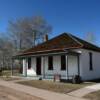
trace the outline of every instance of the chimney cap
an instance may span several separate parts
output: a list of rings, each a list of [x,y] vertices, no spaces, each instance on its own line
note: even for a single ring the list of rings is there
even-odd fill
[[[48,41],[48,34],[45,34],[44,37],[44,42],[47,41]]]

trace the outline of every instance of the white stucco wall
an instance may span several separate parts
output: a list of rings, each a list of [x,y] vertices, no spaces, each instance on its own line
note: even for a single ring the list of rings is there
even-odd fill
[[[36,76],[36,59],[37,58],[33,57],[31,59],[31,69],[28,69],[27,67],[27,75],[30,76]]]
[[[80,68],[81,72],[81,76],[83,80],[89,80],[93,79],[100,78],[100,60],[99,62],[100,58],[100,53],[98,52],[96,52],[89,50],[82,49],[81,52],[82,50],[82,54],[80,56],[81,65]],[[93,55],[93,69],[91,72],[89,69],[89,53],[90,51]]]
[[[26,75],[29,76],[36,76],[36,59],[37,58],[33,57],[31,59],[31,69],[28,69],[28,64],[27,59],[23,59],[23,75],[26,76]]]
[[[61,60],[60,56],[53,56],[53,70],[48,70],[48,56],[46,56],[45,59],[45,70],[44,68],[45,72],[46,78],[53,78],[54,73],[55,74],[59,74],[63,77],[65,78],[66,76],[66,71],[61,71]]]
[[[78,60],[77,56],[70,56],[72,55],[68,56],[68,74],[69,76],[78,75]]]
[[[53,70],[48,70],[48,58],[46,55],[45,60],[45,72],[46,78],[53,78],[54,74],[60,74],[63,79],[67,79],[67,61],[66,64],[66,70],[61,70],[61,56],[59,56],[55,55],[57,56],[53,56]],[[78,70],[77,57],[75,56],[70,56],[69,54],[68,59],[68,72],[69,76],[76,75],[78,74]]]

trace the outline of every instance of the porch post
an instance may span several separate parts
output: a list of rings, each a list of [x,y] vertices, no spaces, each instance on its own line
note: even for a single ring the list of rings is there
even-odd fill
[[[42,70],[43,78],[45,78],[45,65],[44,60],[45,60],[43,55],[42,60]]]
[[[79,54],[77,57],[78,69],[78,75],[80,75],[80,63]]]
[[[23,74],[26,78],[27,76],[27,59],[25,59],[27,58],[23,59]]]
[[[68,55],[66,55],[66,79],[69,79],[68,70]]]

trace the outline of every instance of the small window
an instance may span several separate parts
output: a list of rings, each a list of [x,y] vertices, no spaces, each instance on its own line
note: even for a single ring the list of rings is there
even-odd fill
[[[28,58],[28,69],[31,69],[31,58]]]
[[[63,55],[61,57],[61,70],[66,70],[66,57],[67,56]]]
[[[48,58],[48,70],[53,70],[53,58],[54,57],[50,56]]]
[[[89,68],[91,72],[93,69],[93,62],[92,61],[93,57],[92,59],[93,55],[90,51],[89,56],[89,60],[90,58],[89,64]]]

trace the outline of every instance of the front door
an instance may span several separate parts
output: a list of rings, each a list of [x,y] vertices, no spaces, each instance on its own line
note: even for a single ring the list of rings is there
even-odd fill
[[[41,57],[37,57],[36,60],[36,71],[37,75],[41,75]]]

